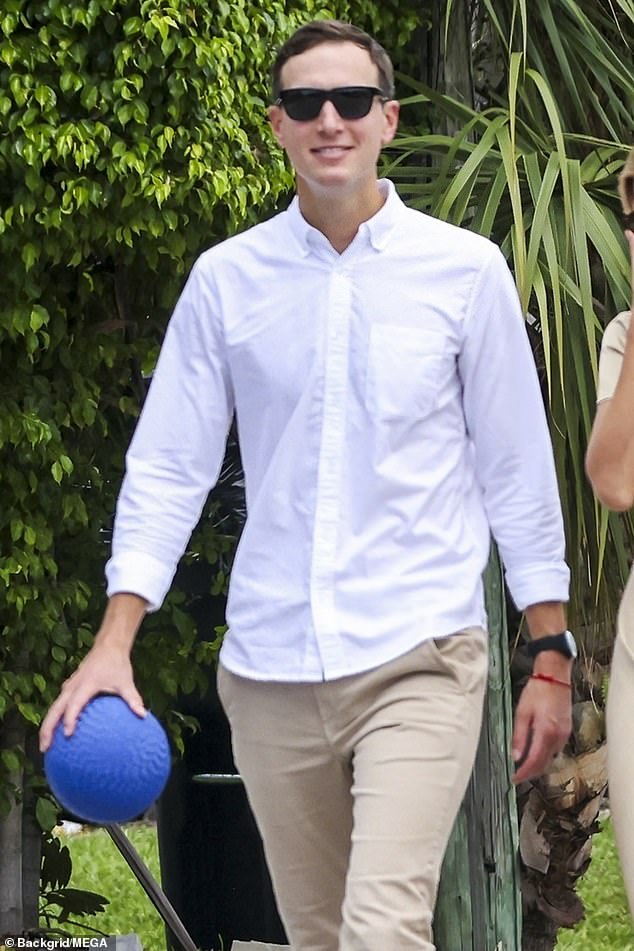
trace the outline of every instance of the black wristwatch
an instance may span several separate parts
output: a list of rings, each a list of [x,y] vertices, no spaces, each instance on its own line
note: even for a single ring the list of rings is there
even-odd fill
[[[567,630],[560,633],[536,638],[530,641],[527,645],[527,652],[530,657],[534,657],[543,651],[554,650],[561,654],[565,657],[571,659],[575,659],[578,655],[577,645],[571,631]]]

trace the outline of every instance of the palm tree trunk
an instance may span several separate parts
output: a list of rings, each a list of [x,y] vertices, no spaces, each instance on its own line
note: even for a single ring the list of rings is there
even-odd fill
[[[0,855],[2,859],[0,866],[0,931],[14,934],[22,932],[24,926],[22,877],[22,824],[23,808],[21,798],[23,782],[23,768],[20,766],[10,771],[6,781],[3,785],[10,797],[9,811],[0,817]],[[10,711],[0,726],[0,749],[11,750],[20,747],[24,750],[25,726],[17,711]]]
[[[511,696],[504,592],[499,561],[494,551],[485,578],[490,641],[490,663],[489,684],[480,742],[473,774],[445,856],[434,922],[434,935],[438,951],[491,951],[500,947],[507,951],[518,951],[521,946],[521,909],[517,855],[518,831],[515,795],[510,779]],[[447,0],[432,0],[432,29],[427,35],[427,48],[421,50],[421,78],[431,86],[470,105],[474,102],[471,50],[471,5],[468,0],[454,0],[449,27],[446,31]],[[452,132],[451,121],[447,120],[445,129],[436,131]]]
[[[449,27],[446,31],[447,0],[432,0],[432,29],[428,34],[428,45],[424,60],[421,76],[428,84],[438,91],[451,96],[468,105],[473,105],[474,99],[471,50],[470,0],[455,0],[452,7]],[[451,134],[451,128],[444,130]]]
[[[40,872],[42,845],[42,830],[36,818],[35,808],[37,796],[31,784],[25,782],[23,794],[22,829],[22,883],[23,927],[27,930],[36,930],[39,925]],[[41,770],[41,758],[35,733],[27,727],[26,747],[27,759]]]

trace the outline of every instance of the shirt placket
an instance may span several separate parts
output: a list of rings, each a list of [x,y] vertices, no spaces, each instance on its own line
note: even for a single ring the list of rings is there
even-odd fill
[[[350,313],[352,296],[351,276],[345,268],[336,267],[331,276],[328,299],[325,350],[323,413],[319,459],[311,577],[311,602],[315,633],[322,665],[323,676],[327,679],[345,669],[345,658],[337,620],[335,587],[341,506],[340,486],[345,444]]]

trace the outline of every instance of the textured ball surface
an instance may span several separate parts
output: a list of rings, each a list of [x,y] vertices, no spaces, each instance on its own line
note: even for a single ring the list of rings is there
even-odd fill
[[[79,818],[95,823],[125,822],[138,817],[155,801],[165,786],[170,770],[170,752],[166,734],[158,720],[149,712],[145,718],[139,718],[119,696],[101,695],[90,701],[81,713],[72,736],[65,738],[61,722],[57,725],[51,745],[44,755],[44,768],[50,788],[63,807]]]

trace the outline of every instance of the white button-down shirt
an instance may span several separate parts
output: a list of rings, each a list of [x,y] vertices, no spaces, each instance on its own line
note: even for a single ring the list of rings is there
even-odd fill
[[[245,478],[248,515],[231,578],[222,661],[234,673],[253,678],[312,682],[356,673],[395,658],[422,641],[486,623],[482,581],[492,531],[501,552],[511,593],[519,609],[538,601],[567,601],[569,576],[552,454],[538,381],[513,280],[498,248],[482,237],[406,208],[388,182],[380,183],[388,198],[341,255],[302,218],[296,198],[286,212],[212,248],[198,259],[172,317],[143,412],[127,456],[127,470],[117,509],[108,592],[136,592],[157,608],[164,597],[211,486],[217,478],[232,414],[236,413]]]

